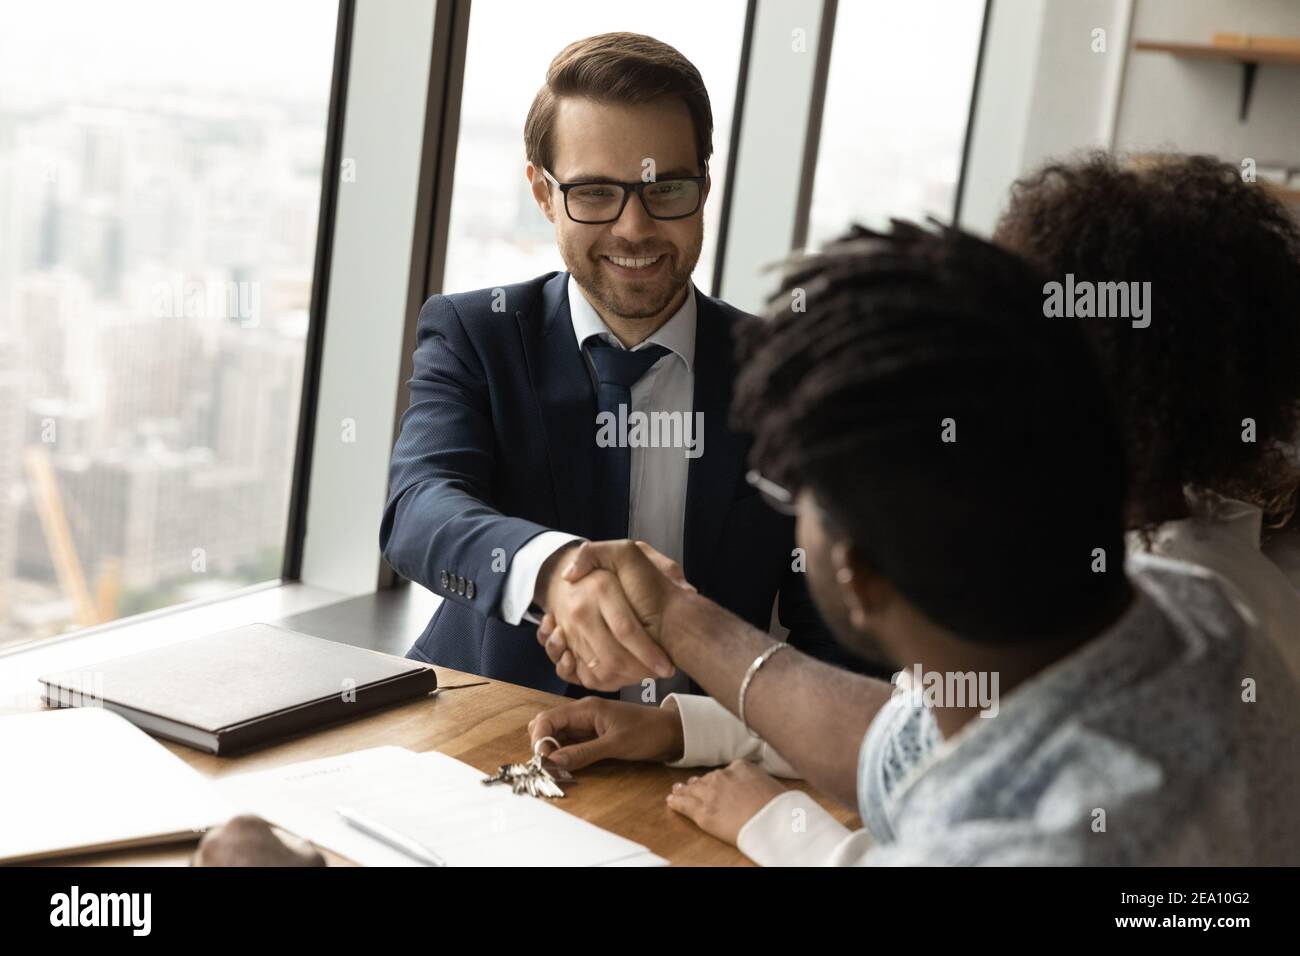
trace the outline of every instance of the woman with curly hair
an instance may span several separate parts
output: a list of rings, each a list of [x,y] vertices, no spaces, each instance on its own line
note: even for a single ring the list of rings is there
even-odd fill
[[[1266,555],[1270,545],[1296,534],[1300,471],[1295,444],[1300,433],[1300,226],[1262,185],[1244,181],[1237,168],[1207,156],[1161,155],[1126,161],[1094,152],[1077,161],[1052,163],[1013,185],[1009,207],[995,230],[995,241],[1035,262],[1057,281],[1150,283],[1145,317],[1138,323],[1114,317],[1078,319],[1097,354],[1122,420],[1129,463],[1128,523],[1131,548],[1203,565],[1225,577],[1300,673],[1300,588]]]

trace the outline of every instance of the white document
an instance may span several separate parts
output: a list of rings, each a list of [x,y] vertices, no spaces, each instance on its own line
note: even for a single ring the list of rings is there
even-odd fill
[[[43,711],[0,718],[0,765],[5,773],[0,785],[0,861],[13,861],[198,838],[201,831],[222,824],[229,816],[229,809],[209,780],[126,720],[102,708],[86,707]]]
[[[548,866],[663,865],[667,862],[641,846],[593,825],[539,799],[512,793],[507,786],[483,786],[483,772],[439,752],[417,753],[391,745],[223,779],[217,784],[237,809],[262,816],[278,826],[362,865],[418,866],[420,862],[347,824],[336,812],[344,806],[435,851],[449,866]]]

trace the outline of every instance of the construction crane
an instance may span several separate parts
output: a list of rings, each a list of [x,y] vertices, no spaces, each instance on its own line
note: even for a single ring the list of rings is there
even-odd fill
[[[75,547],[58,483],[47,450],[38,445],[25,449],[24,462],[35,499],[38,515],[61,589],[74,606],[78,626],[90,626],[111,620],[115,617],[120,575],[120,562],[113,557],[103,562],[95,596],[90,593],[80,558]]]

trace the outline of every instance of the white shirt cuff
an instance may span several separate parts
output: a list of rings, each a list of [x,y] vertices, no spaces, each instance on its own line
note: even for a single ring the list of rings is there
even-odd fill
[[[793,790],[775,797],[744,824],[738,834],[737,847],[750,859],[763,866],[844,866],[861,864],[873,844],[867,831],[847,829],[805,792]]]
[[[544,563],[558,550],[569,543],[585,540],[579,537],[555,531],[544,531],[526,542],[515,554],[510,564],[503,590],[501,605],[501,617],[506,623],[517,625],[526,620],[537,625],[541,619],[528,612],[534,601],[536,579]]]
[[[661,707],[673,701],[677,707],[682,724],[684,749],[682,758],[667,765],[675,767],[720,766],[737,759],[744,759],[758,764],[769,773],[779,777],[798,778],[798,773],[764,741],[751,735],[740,720],[714,699],[709,696],[673,693],[664,698]]]

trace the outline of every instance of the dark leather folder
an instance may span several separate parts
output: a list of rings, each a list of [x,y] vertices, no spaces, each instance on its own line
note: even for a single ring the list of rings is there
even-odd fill
[[[435,671],[419,662],[325,640],[268,624],[254,624],[91,665],[85,668],[41,677],[45,703],[51,707],[100,706],[119,714],[147,732],[215,754],[225,755],[283,737],[355,717],[402,700],[426,694],[438,687]]]

